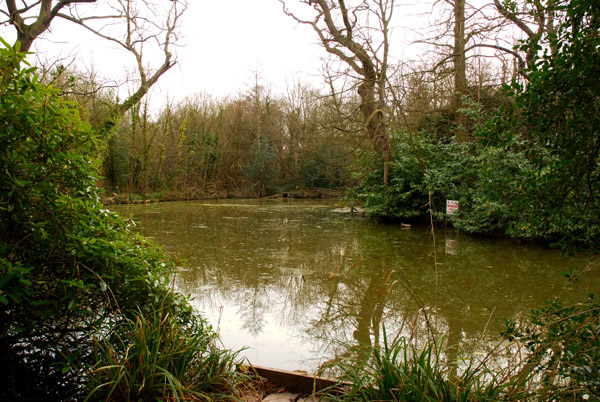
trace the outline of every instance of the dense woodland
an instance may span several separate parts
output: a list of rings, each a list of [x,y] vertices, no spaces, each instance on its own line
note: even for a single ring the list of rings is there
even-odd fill
[[[177,105],[168,105],[154,120],[148,116],[147,106],[135,107],[109,142],[104,161],[105,185],[108,190],[145,195],[153,193],[181,194],[188,197],[248,197],[265,196],[301,188],[318,188],[337,189],[348,185],[350,177],[347,167],[350,158],[348,146],[329,125],[333,124],[326,98],[300,84],[290,89],[289,98],[275,98],[258,84],[250,92],[233,99],[215,100],[207,96],[199,96]]]
[[[232,398],[241,375],[234,373],[233,354],[216,349],[214,332],[169,285],[168,276],[175,264],[102,206],[99,187],[106,197],[168,198],[269,196],[286,193],[304,195],[343,192],[351,203],[361,202],[369,215],[383,219],[449,223],[458,229],[477,234],[496,234],[594,249],[600,244],[600,75],[600,7],[594,2],[580,0],[466,1],[435,2],[433,10],[438,17],[420,43],[422,60],[402,61],[390,55],[393,25],[405,6],[390,0],[281,0],[282,10],[294,23],[310,25],[331,58],[323,72],[325,88],[311,88],[299,81],[289,85],[285,94],[273,93],[259,72],[240,93],[220,100],[201,94],[152,113],[147,95],[153,85],[174,65],[173,48],[185,1],[158,2],[115,0],[109,12],[88,0],[5,1],[0,4],[4,26],[15,30],[16,43],[2,42],[0,53],[0,259],[0,342],[3,397],[18,400],[111,399],[123,400]],[[473,373],[449,382],[445,373],[432,370],[450,396],[465,391],[468,399],[599,398],[597,368],[598,355],[598,304],[593,298],[569,310],[557,303],[535,314],[531,326],[513,324],[504,335],[527,342],[532,356],[515,378],[507,374],[505,383],[485,383],[487,372],[477,379],[478,389],[463,386]],[[63,66],[29,67],[23,53],[60,18],[123,46],[132,56],[139,73],[127,98],[108,88],[101,79]],[[460,201],[459,213],[448,217],[443,208],[446,198]],[[162,58],[155,66],[145,57],[152,43]],[[397,384],[390,387],[391,399],[401,398]],[[427,396],[437,401],[444,396],[426,389]],[[90,15],[81,10],[98,6]]]

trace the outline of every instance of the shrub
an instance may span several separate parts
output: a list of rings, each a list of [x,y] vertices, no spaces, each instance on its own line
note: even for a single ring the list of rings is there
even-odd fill
[[[431,207],[435,220],[449,222],[457,228],[470,233],[507,235],[516,238],[542,240],[549,244],[579,244],[591,247],[597,246],[600,233],[598,202],[589,203],[589,193],[571,190],[564,194],[559,191],[569,181],[553,170],[557,156],[521,134],[513,132],[498,119],[491,119],[486,126],[479,129],[480,141],[469,143],[458,142],[454,140],[442,141],[430,139],[425,132],[411,139],[406,135],[395,135],[392,139],[393,150],[389,186],[382,183],[382,162],[372,155],[363,158],[355,174],[361,178],[359,185],[350,192],[350,197],[363,201],[367,213],[377,218],[427,221],[430,208],[429,194],[432,202]],[[455,215],[445,216],[445,203],[447,199],[458,200],[460,207]],[[589,177],[590,186],[597,186],[598,167]],[[492,140],[490,130],[496,130]]]
[[[62,400],[81,397],[86,391],[87,376],[99,355],[95,353],[94,335],[111,341],[118,338],[124,339],[136,320],[149,320],[156,311],[162,311],[181,326],[184,338],[186,331],[202,330],[198,336],[215,337],[201,319],[195,316],[185,298],[171,291],[168,274],[175,268],[173,262],[146,240],[130,232],[127,224],[116,215],[104,209],[100,202],[96,185],[97,162],[92,155],[99,153],[101,142],[89,126],[80,120],[75,105],[60,98],[57,91],[40,83],[33,67],[25,67],[24,57],[0,38],[4,47],[0,49],[0,351],[1,396],[6,399],[39,398],[46,400]],[[193,342],[180,345],[187,351],[202,344]],[[171,300],[166,311],[162,304],[165,299]]]
[[[370,154],[361,160],[361,165],[355,174],[361,178],[359,185],[351,191],[350,196],[363,201],[367,212],[372,216],[385,219],[410,219],[423,220],[428,217],[429,207],[429,196],[431,192],[433,203],[433,210],[437,211],[445,205],[446,198],[465,200],[469,195],[469,185],[474,179],[473,165],[474,159],[471,155],[471,146],[467,144],[429,140],[424,132],[412,138],[405,134],[397,134],[392,137],[392,152],[393,158],[391,162],[390,183],[386,187],[381,181],[383,165]]]
[[[531,312],[527,320],[515,320],[509,321],[503,335],[509,341],[517,342],[525,347],[528,353],[526,360],[515,377],[514,382],[536,382],[537,392],[541,400],[582,400],[592,398],[596,400],[600,399],[600,302],[591,294],[584,302],[567,306],[556,300],[548,303],[546,307]]]

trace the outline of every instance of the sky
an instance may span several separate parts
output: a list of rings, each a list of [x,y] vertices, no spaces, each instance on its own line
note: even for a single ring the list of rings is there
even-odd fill
[[[177,101],[197,93],[206,93],[218,97],[237,94],[249,88],[257,71],[263,85],[271,87],[274,92],[284,92],[286,84],[296,78],[316,86],[323,84],[320,71],[325,51],[318,45],[316,36],[310,27],[300,25],[282,13],[281,4],[276,0],[188,0],[189,4],[180,26],[182,35],[180,42],[182,46],[175,49],[177,64],[164,75],[152,91],[152,102],[157,103],[156,98]],[[40,58],[49,61],[61,57],[66,65],[73,58],[78,69],[87,70],[93,69],[103,78],[121,78],[125,71],[133,71],[135,64],[131,55],[104,40],[99,40],[82,29],[64,21],[56,19],[53,23],[51,31],[35,42],[35,49]],[[0,34],[11,43],[15,42],[12,28],[2,28]]]
[[[322,82],[320,70],[325,52],[317,43],[315,33],[308,27],[299,25],[283,14],[280,3],[275,0],[230,0],[208,1],[191,0],[186,15],[183,27],[185,47],[178,52],[178,65],[161,84],[161,88],[166,87],[178,91],[204,92],[218,96],[235,94],[252,84],[257,71],[263,85],[270,85],[277,91],[284,90],[286,83],[296,78],[318,85]],[[177,85],[184,87],[176,90]]]
[[[179,51],[179,64],[161,84],[161,89],[167,88],[172,92],[204,92],[218,96],[236,94],[252,85],[257,70],[264,86],[268,84],[275,93],[284,93],[287,84],[297,79],[318,88],[323,86],[322,69],[325,59],[330,57],[322,47],[314,30],[310,27],[298,23],[283,13],[279,0],[189,0],[189,6],[183,26],[185,47]],[[429,8],[412,5],[399,5],[397,12],[399,16],[394,34],[394,57],[404,58],[408,43],[416,38],[416,34],[399,26],[411,18],[415,19]]]
[[[217,98],[241,93],[248,90],[253,83],[255,72],[259,74],[261,84],[268,87],[275,93],[283,94],[287,84],[296,79],[318,88],[323,86],[322,67],[327,54],[319,44],[317,36],[311,27],[299,24],[284,14],[279,0],[188,0],[189,5],[181,25],[182,47],[176,49],[177,64],[160,79],[158,85],[152,89],[150,103],[157,105],[167,101],[176,102],[199,93],[209,94]],[[124,76],[124,71],[135,71],[132,57],[117,47],[95,37],[65,21],[54,21],[50,32],[35,43],[36,49],[44,59],[52,60],[58,57],[74,58],[78,68],[85,70],[94,69],[101,77],[117,79]],[[414,38],[414,31],[397,29],[394,33],[395,58],[403,58],[407,43]],[[420,12],[417,6],[401,6],[401,24]],[[3,28],[0,34],[12,42],[12,29]]]

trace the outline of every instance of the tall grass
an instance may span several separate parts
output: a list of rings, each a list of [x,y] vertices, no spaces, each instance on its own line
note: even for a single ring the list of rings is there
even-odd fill
[[[146,315],[139,311],[135,318],[125,321],[120,329],[110,336],[99,339],[95,342],[96,366],[89,376],[90,392],[85,400],[147,401],[152,400],[172,401],[189,400],[211,401],[216,400],[238,400],[235,396],[237,384],[245,380],[245,376],[236,371],[234,359],[237,353],[218,349],[216,334],[202,323],[198,325],[183,325],[171,316],[167,307]]]
[[[468,401],[499,400],[505,388],[495,380],[486,369],[467,367],[457,378],[450,374],[450,368],[441,357],[442,341],[432,342],[420,349],[403,337],[397,338],[389,342],[384,328],[384,344],[380,347],[369,347],[370,351],[369,357],[360,364],[344,362],[337,364],[337,369],[343,373],[338,384],[324,391],[322,396],[326,399],[345,401]]]
[[[383,346],[362,346],[358,355],[363,357],[358,363],[344,361],[335,363],[335,368],[342,373],[339,383],[323,391],[321,395],[324,399],[343,401],[562,401],[600,401],[600,303],[592,295],[584,302],[566,307],[556,301],[551,302],[546,307],[516,321],[509,322],[503,334],[504,340],[481,358],[464,362],[458,368],[441,354],[446,347],[442,341],[429,341],[422,347],[417,347],[414,342],[404,337],[398,337],[390,342],[383,328]]]

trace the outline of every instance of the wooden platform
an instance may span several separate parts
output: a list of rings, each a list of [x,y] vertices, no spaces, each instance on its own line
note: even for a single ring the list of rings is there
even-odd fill
[[[297,372],[275,369],[258,366],[253,366],[243,365],[242,368],[244,371],[255,372],[262,377],[265,378],[274,383],[284,387],[293,392],[310,395],[337,383],[337,380],[321,377],[313,376]]]

